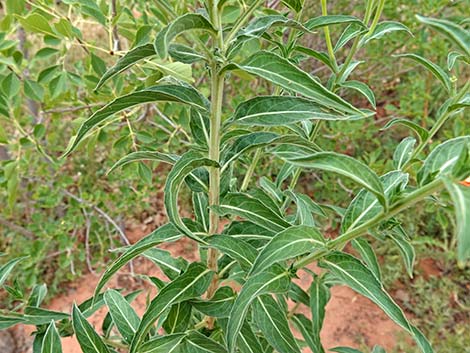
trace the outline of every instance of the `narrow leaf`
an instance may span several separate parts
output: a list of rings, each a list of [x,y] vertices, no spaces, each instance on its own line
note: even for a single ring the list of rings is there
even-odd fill
[[[120,159],[108,170],[107,174],[109,174],[116,169],[123,166],[136,161],[142,161],[146,160],[163,162],[165,163],[174,164],[178,159],[176,155],[172,155],[164,153],[153,151],[135,151],[137,152],[132,152],[128,154]]]
[[[220,344],[208,337],[196,331],[190,331],[188,335],[185,338],[186,345],[188,353],[227,353],[226,349]]]
[[[139,353],[170,353],[174,352],[174,353],[178,352],[178,347],[179,349],[181,343],[186,335],[185,333],[178,333],[174,334],[162,336],[152,339],[144,343],[139,350]]]
[[[72,323],[74,330],[76,336],[83,353],[111,353],[107,347],[91,325],[85,318],[76,305],[74,303],[72,313]]]
[[[234,238],[233,236],[219,235],[213,235],[208,240],[208,245],[214,248],[236,260],[245,271],[249,271],[253,264],[258,254],[257,250],[253,246],[246,242],[241,239]]]
[[[400,143],[396,148],[393,156],[393,160],[395,169],[399,170],[410,161],[414,148],[416,144],[416,139],[411,137],[406,137],[408,138],[403,139]]]
[[[62,349],[60,336],[53,321],[52,320],[47,329],[44,337],[42,342],[41,353],[62,353]]]
[[[9,275],[13,269],[18,263],[26,258],[27,257],[18,257],[20,258],[15,258],[7,262],[7,263],[0,267],[0,287],[4,283]]]
[[[114,323],[119,331],[126,342],[130,343],[139,325],[140,320],[136,313],[125,298],[121,294],[115,290],[107,290],[104,295],[104,299],[109,309],[112,318]]]

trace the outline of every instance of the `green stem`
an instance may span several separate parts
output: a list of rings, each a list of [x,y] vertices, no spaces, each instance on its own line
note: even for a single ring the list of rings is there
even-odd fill
[[[330,241],[327,249],[321,249],[318,251],[310,254],[294,263],[294,268],[298,269],[320,259],[332,250],[337,250],[341,249],[350,241],[368,232],[368,230],[375,227],[416,203],[428,196],[443,188],[443,182],[441,179],[437,179],[432,182],[416,190],[396,203],[386,212],[383,211],[368,221],[359,226],[358,227],[344,233],[338,237]]]
[[[225,41],[226,44],[229,45],[231,41],[235,36],[238,32],[245,24],[249,19],[256,9],[263,1],[264,0],[255,0],[248,8],[236,21],[234,25],[228,34]]]
[[[330,60],[334,65],[335,71],[337,70],[337,65],[336,58],[335,56],[331,38],[329,28],[330,27],[326,26],[324,28],[325,39],[327,47],[327,49]],[[326,16],[328,15],[327,6],[327,1],[325,0],[321,0],[322,16]]]
[[[365,35],[367,36],[371,35],[374,32],[382,14],[385,3],[385,0],[380,0],[378,6],[373,20],[369,30],[367,34]]]
[[[254,156],[252,161],[246,173],[241,186],[240,191],[242,192],[246,191],[249,185],[252,175],[253,177],[254,171],[260,159],[262,151],[261,149],[257,149]]]

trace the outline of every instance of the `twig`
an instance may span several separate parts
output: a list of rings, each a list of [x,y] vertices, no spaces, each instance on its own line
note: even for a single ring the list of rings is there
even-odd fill
[[[91,221],[88,212],[83,208],[82,207],[82,211],[86,221],[85,241],[86,261],[87,267],[90,273],[97,275],[92,266],[90,258],[91,257],[89,245],[89,238],[91,227]]]
[[[18,233],[23,235],[29,239],[35,239],[36,237],[34,233],[23,227],[13,223],[5,219],[0,216],[0,224]]]
[[[121,42],[119,37],[118,28],[116,24],[112,26],[112,33],[113,45],[112,49],[113,53],[121,50]],[[112,20],[114,23],[114,21],[118,15],[117,12],[117,0],[112,0],[111,3],[111,12]]]

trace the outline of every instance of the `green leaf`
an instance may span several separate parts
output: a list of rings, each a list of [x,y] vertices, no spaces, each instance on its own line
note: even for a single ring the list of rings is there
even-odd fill
[[[164,163],[173,164],[177,161],[178,157],[175,155],[168,154],[155,151],[135,151],[137,152],[132,152],[118,160],[108,171],[107,174],[109,174],[116,169],[125,165],[132,162],[146,160],[164,162]]]
[[[256,126],[285,126],[307,120],[354,120],[365,117],[361,114],[349,115],[345,115],[325,109],[319,104],[303,98],[288,96],[260,96],[244,102],[239,105],[230,121],[232,124]]]
[[[118,291],[109,289],[104,294],[104,299],[109,309],[109,311],[114,323],[119,331],[126,342],[130,343],[138,327],[140,322],[139,318],[133,309],[128,302]]]
[[[37,325],[48,324],[52,320],[57,321],[69,318],[69,315],[65,313],[54,311],[49,310],[41,308],[28,306],[24,311],[24,317],[28,324]]]
[[[266,353],[262,347],[258,338],[253,331],[253,330],[249,323],[245,322],[240,331],[239,335],[238,344],[238,348],[241,353]]]
[[[174,38],[186,31],[190,31],[201,30],[212,33],[216,33],[217,31],[207,19],[202,14],[189,13],[177,18],[159,32],[155,40],[154,45],[155,50],[162,59],[167,57],[169,45]]]
[[[396,304],[390,296],[384,289],[381,283],[374,274],[357,259],[347,253],[334,252],[324,257],[319,266],[329,270],[331,274],[360,294],[370,299],[377,305],[396,323],[411,334],[415,339],[417,343],[420,347],[423,353],[432,353],[433,351],[429,343],[417,329],[409,323],[400,307]]]
[[[253,275],[262,271],[275,263],[296,257],[308,252],[324,247],[325,243],[325,240],[317,228],[301,225],[291,227],[275,235],[272,239],[261,251],[255,261],[251,270],[250,275]]]
[[[185,352],[190,353],[227,353],[226,349],[220,344],[199,332],[195,331],[190,331],[188,335],[185,337],[185,341],[187,349]]]
[[[112,77],[122,72],[130,67],[136,63],[144,59],[152,56],[156,54],[153,44],[146,44],[141,46],[134,48],[127,52],[124,56],[120,58],[114,66],[107,70],[101,78],[94,90],[97,90]]]
[[[470,136],[462,136],[445,141],[432,150],[426,159],[421,169],[418,174],[418,180],[420,185],[422,185],[437,177],[451,173],[458,161],[460,156],[464,150],[470,143]]]
[[[76,305],[74,303],[72,313],[72,323],[76,337],[79,343],[83,353],[111,353],[107,347],[91,325],[85,318]]]
[[[448,179],[444,179],[445,185],[453,201],[454,205],[457,223],[456,235],[457,237],[457,253],[459,261],[463,263],[470,258],[470,206],[470,187],[453,182]]]
[[[302,314],[294,314],[291,319],[297,329],[302,335],[309,348],[316,353],[325,353],[323,348],[320,343],[318,338],[315,337],[312,331],[312,322],[306,317]]]
[[[203,56],[190,47],[180,44],[170,44],[168,52],[173,59],[182,63],[188,64],[207,59]]]
[[[199,242],[204,242],[200,238],[192,233],[187,226],[183,223],[179,214],[178,205],[177,203],[179,190],[186,177],[194,170],[201,167],[218,167],[218,163],[202,156],[199,152],[191,150],[182,155],[180,159],[175,164],[167,177],[165,188],[164,203],[169,220],[182,232],[189,237]]]
[[[376,197],[371,193],[366,190],[361,190],[350,204],[347,209],[343,217],[341,228],[342,233],[349,231],[357,227],[376,216],[378,214],[383,211],[383,207],[379,203]],[[388,199],[396,192],[401,191],[408,184],[408,175],[399,171],[392,171],[380,177],[380,180],[383,185],[384,193]]]
[[[299,13],[302,9],[304,2],[304,0],[282,0],[283,4],[295,11],[297,13]]]
[[[260,295],[272,293],[283,293],[288,291],[290,281],[288,272],[279,266],[274,266],[269,269],[249,278],[241,290],[233,305],[229,318],[226,331],[226,340],[229,353],[234,353],[236,350],[240,331],[243,325],[251,303]]]
[[[243,270],[248,272],[252,266],[258,254],[257,250],[253,246],[246,242],[241,239],[238,239],[231,236],[223,235],[214,235],[208,238],[208,242],[209,246],[214,248],[234,259],[239,263]]]
[[[341,84],[342,87],[350,88],[355,90],[364,96],[374,108],[375,110],[376,106],[376,101],[374,93],[370,88],[369,86],[362,82],[353,80],[349,80],[351,81],[346,81]]]
[[[42,102],[44,99],[44,90],[42,86],[36,82],[31,80],[26,79],[25,81],[24,79],[24,91],[26,96],[31,99],[38,102]]]
[[[42,342],[41,353],[62,353],[62,349],[60,336],[53,321],[51,321],[47,329],[44,337]]]
[[[212,298],[208,300],[204,300],[198,299],[191,300],[191,305],[197,310],[201,312],[206,315],[214,317],[229,317],[230,312],[235,299],[236,295],[232,288],[227,286],[222,286],[217,289]]]
[[[364,353],[360,351],[359,350],[347,347],[334,347],[336,348],[332,348],[329,350],[338,353]]]
[[[5,281],[13,269],[18,263],[26,258],[27,257],[18,257],[20,258],[15,258],[7,262],[7,263],[0,267],[0,286],[4,284]]]
[[[378,24],[375,29],[372,33],[364,37],[360,42],[360,46],[365,44],[372,40],[381,38],[388,33],[400,31],[405,32],[412,36],[413,35],[410,29],[402,23],[393,21],[385,21]]]
[[[312,335],[314,348],[319,352],[324,352],[324,350],[320,340],[320,333],[324,322],[326,306],[331,296],[329,288],[325,285],[323,277],[316,276],[312,282],[310,289],[310,307],[312,315]]]
[[[182,258],[174,258],[169,251],[159,249],[155,248],[152,248],[145,251],[143,255],[154,263],[161,268],[162,272],[171,280],[175,279],[178,276],[186,269],[188,264],[186,260]]]
[[[17,75],[13,72],[11,72],[2,80],[1,85],[2,91],[5,93],[6,97],[10,98],[10,99],[14,97],[19,93],[21,86],[21,82]]]
[[[43,301],[47,293],[47,287],[46,283],[41,285],[35,285],[31,291],[30,298],[29,296],[28,302],[28,306],[37,307],[39,307]]]
[[[372,273],[376,276],[379,281],[381,281],[381,273],[379,264],[376,256],[374,251],[372,247],[366,239],[362,238],[358,238],[353,240],[352,240],[351,244],[355,250],[359,253],[363,261]]]
[[[311,168],[334,172],[351,179],[363,187],[375,194],[382,205],[386,205],[387,201],[384,192],[383,187],[378,177],[368,166],[357,160],[349,156],[332,152],[319,152],[309,156],[292,159],[288,159],[288,163],[305,168]]]
[[[429,134],[428,131],[419,125],[412,121],[404,119],[393,119],[388,122],[387,123],[381,130],[385,130],[397,124],[405,126],[409,128],[414,132],[417,134],[420,143],[426,140]]]
[[[162,326],[167,334],[177,333],[186,331],[191,321],[192,313],[192,306],[189,302],[185,301],[173,305],[170,310]]]
[[[396,148],[393,156],[394,168],[400,170],[409,162],[412,156],[416,143],[416,139],[411,137],[406,137],[408,138],[403,139],[400,143]]]
[[[248,194],[238,193],[229,193],[221,202],[220,206],[214,206],[213,209],[220,215],[227,215],[225,214],[235,215],[246,219],[268,230],[279,232],[292,225],[287,222],[273,210],[269,208],[259,200]]]
[[[439,66],[435,64],[429,60],[423,57],[416,54],[401,54],[399,55],[395,55],[395,57],[403,58],[407,58],[412,60],[418,63],[423,66],[433,74],[442,84],[447,91],[450,92],[452,91],[452,84],[449,75]]]
[[[275,350],[280,353],[300,353],[300,349],[289,327],[288,321],[285,312],[271,295],[262,295],[257,297],[253,304],[252,310],[254,319],[259,330],[263,333],[264,337]]]
[[[136,243],[126,249],[125,252],[110,265],[106,269],[96,287],[94,295],[95,300],[103,287],[116,272],[134,258],[149,249],[161,243],[174,241],[180,239],[182,236],[181,232],[175,228],[172,224],[167,224],[162,226],[161,226],[148,235],[141,239]]]
[[[155,321],[167,310],[173,305],[184,301],[198,297],[204,293],[209,285],[214,274],[200,263],[192,263],[184,273],[175,280],[164,287],[151,302],[143,316],[137,331],[130,347],[130,353],[134,353],[138,352],[147,335]]]
[[[449,71],[453,69],[457,61],[462,61],[468,63],[466,64],[470,63],[470,57],[468,58],[464,55],[458,52],[457,52],[454,51],[449,53],[447,59],[447,63],[448,69]]]
[[[328,15],[324,16],[320,16],[309,20],[305,23],[305,27],[306,27],[310,30],[312,30],[328,26],[343,24],[352,24],[357,25],[361,27],[366,27],[364,23],[359,19],[357,17],[345,15]]]
[[[320,52],[307,47],[297,45],[292,49],[295,51],[304,54],[317,60],[321,62],[330,68],[333,73],[336,69],[335,64],[330,58],[327,53],[323,52]]]
[[[410,278],[413,278],[413,269],[416,257],[416,254],[414,248],[410,242],[403,228],[400,225],[393,228],[388,234],[388,235],[397,247],[401,255],[405,265],[405,267]]]
[[[288,91],[293,91],[313,100],[320,105],[337,111],[355,114],[362,114],[362,112],[334,93],[326,88],[319,82],[313,78],[307,73],[301,70],[287,60],[276,54],[264,51],[260,51],[249,58],[240,65],[233,64],[226,67],[227,70],[237,68],[267,80],[283,88]]]
[[[139,353],[168,353],[177,352],[180,345],[186,335],[185,333],[178,333],[174,334],[162,336],[152,339],[144,343],[139,350]]]
[[[443,34],[448,38],[456,45],[470,58],[470,33],[464,28],[451,21],[441,19],[437,19],[415,15],[420,22],[430,26],[437,31]]]
[[[205,109],[209,106],[207,100],[195,89],[187,85],[163,85],[151,87],[117,98],[102,108],[97,111],[81,125],[76,136],[72,141],[62,157],[69,155],[88,134],[115,114],[128,108],[133,106],[156,101],[175,102],[190,105],[200,109]]]
[[[48,20],[40,14],[35,12],[23,17],[17,16],[18,20],[24,29],[29,32],[45,34],[53,37],[57,37],[56,33],[53,30],[50,25]]]
[[[21,316],[8,316],[0,315],[0,330],[4,330],[10,327],[20,323],[24,323],[26,320]]]

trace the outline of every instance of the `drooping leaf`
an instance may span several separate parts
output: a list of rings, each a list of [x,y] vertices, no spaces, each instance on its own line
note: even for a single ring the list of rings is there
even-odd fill
[[[232,288],[227,286],[222,286],[214,293],[213,297],[208,300],[204,300],[198,299],[191,300],[191,305],[197,310],[201,312],[206,315],[214,317],[228,317],[232,306],[236,296]]]
[[[324,238],[317,228],[308,226],[301,225],[299,226],[293,226],[275,235],[272,239],[261,251],[255,261],[251,270],[250,275],[253,275],[261,272],[273,264],[279,262],[299,256],[307,252],[311,252],[315,249],[322,248],[325,244],[325,240]]]
[[[208,241],[209,246],[214,247],[214,248],[236,260],[245,271],[249,271],[253,264],[258,254],[257,250],[253,246],[246,242],[241,239],[238,239],[231,236],[223,235],[214,235],[209,238]]]
[[[319,61],[326,65],[328,67],[329,67],[332,72],[335,72],[336,68],[335,64],[330,58],[327,53],[318,51],[310,48],[299,45],[298,45],[293,48],[294,51],[306,55]]]
[[[392,32],[397,32],[399,31],[408,33],[411,37],[413,35],[410,29],[402,23],[394,21],[385,21],[378,24],[373,32],[363,38],[360,43],[361,46],[367,43],[372,40],[381,38],[385,35]]]
[[[142,345],[139,350],[139,353],[170,353],[177,352],[180,345],[187,333],[178,333],[176,334],[166,335],[151,339],[143,344]]]
[[[91,325],[85,318],[76,305],[74,303],[72,313],[72,322],[75,334],[83,353],[110,353],[108,348],[94,329]]]
[[[101,87],[111,78],[127,69],[136,63],[144,59],[152,56],[156,54],[153,44],[144,44],[146,45],[139,46],[128,51],[124,56],[120,58],[114,66],[107,70],[101,78],[96,87],[95,86],[95,91]]]
[[[177,161],[178,157],[175,155],[168,154],[155,151],[135,151],[137,152],[132,152],[128,154],[120,159],[108,170],[107,174],[109,174],[116,169],[132,162],[139,161],[147,160],[154,161],[158,161],[166,163],[173,164]]]
[[[203,167],[218,167],[218,163],[207,158],[205,158],[201,153],[191,150],[182,155],[180,159],[175,164],[167,177],[164,192],[165,190],[164,200],[165,208],[169,219],[181,232],[195,240],[202,242],[200,238],[192,233],[188,227],[184,224],[179,214],[177,200],[178,202],[178,195],[181,185],[187,176],[195,169]]]
[[[106,269],[96,287],[94,297],[96,298],[103,287],[116,272],[134,258],[149,249],[163,242],[171,242],[179,239],[182,237],[182,233],[171,224],[167,224],[162,226],[161,226],[125,250],[125,252],[120,256]]]
[[[349,156],[332,152],[320,152],[308,156],[287,160],[292,164],[300,167],[318,169],[337,173],[351,179],[363,187],[375,194],[382,205],[386,205],[387,203],[381,182],[377,175],[367,166],[361,162]]]
[[[412,137],[404,138],[396,148],[393,156],[393,160],[395,169],[399,170],[410,161],[414,148],[416,144],[416,139]]]
[[[109,289],[104,294],[104,299],[109,309],[110,314],[114,323],[119,331],[126,342],[130,343],[139,325],[140,320],[136,313],[129,303],[118,291]]]
[[[262,96],[251,99],[240,104],[237,108],[232,118],[233,124],[241,125],[274,126],[285,126],[307,120],[354,120],[365,117],[361,114],[349,115],[345,115],[322,108],[319,104],[303,98],[288,96]]]
[[[329,288],[325,285],[323,277],[316,276],[312,282],[310,289],[310,307],[312,315],[312,336],[313,342],[315,349],[319,352],[324,352],[324,349],[321,343],[320,338],[320,333],[323,326],[323,322],[325,317],[325,312],[326,306],[331,296]]]
[[[360,294],[370,299],[377,305],[396,323],[412,335],[416,341],[423,353],[432,353],[433,351],[429,343],[425,338],[415,327],[410,324],[401,309],[384,289],[380,282],[373,273],[358,260],[351,255],[339,252],[334,252],[324,257],[319,265],[329,270],[331,274]]]
[[[405,126],[409,128],[414,132],[416,133],[420,143],[427,139],[428,135],[429,135],[428,131],[419,125],[412,121],[404,119],[392,119],[380,130],[385,130],[395,125],[401,125]]]
[[[398,55],[394,55],[397,57],[401,57],[410,59],[418,63],[423,66],[433,74],[442,84],[447,91],[451,92],[452,88],[452,84],[449,76],[441,67],[427,59],[423,57],[416,54],[402,54]]]
[[[356,238],[351,243],[353,247],[360,255],[363,261],[372,273],[376,276],[379,281],[381,281],[381,273],[378,261],[375,253],[372,247],[366,239],[362,238]]]
[[[308,319],[305,315],[301,314],[294,314],[291,319],[297,329],[302,335],[309,348],[316,353],[324,353],[324,350],[319,341],[319,338],[315,337],[312,328],[312,321]]]
[[[238,216],[246,219],[264,228],[275,232],[279,232],[291,225],[282,218],[273,210],[269,208],[260,201],[248,194],[238,193],[229,193],[221,202],[220,206],[215,206],[214,209],[218,214],[222,215],[229,214]]]
[[[245,318],[252,302],[260,295],[272,293],[282,293],[288,291],[290,279],[289,278],[289,274],[279,266],[273,266],[267,270],[249,278],[246,282],[232,306],[226,331],[226,340],[229,353],[235,353],[237,346],[237,341],[239,338],[239,333],[245,321]]]
[[[410,278],[413,278],[413,269],[416,257],[415,251],[413,246],[410,242],[406,234],[404,229],[400,225],[395,227],[390,231],[388,235],[397,247],[401,255],[405,265],[405,267]]]
[[[172,280],[178,276],[186,269],[188,264],[186,260],[182,258],[174,258],[169,251],[164,250],[155,248],[147,249],[142,255],[157,265],[168,278]]]
[[[60,336],[53,321],[51,321],[47,329],[42,342],[41,353],[62,353],[62,349]]]
[[[142,319],[130,347],[130,353],[134,353],[138,352],[140,347],[144,341],[146,336],[154,323],[161,315],[173,305],[184,301],[198,297],[206,291],[212,279],[213,273],[200,263],[192,263],[184,273],[172,282],[164,287],[151,302],[142,318]]]
[[[287,317],[285,312],[271,295],[261,295],[254,300],[252,310],[254,319],[257,326],[263,334],[264,337],[274,349],[280,353],[300,353],[300,349],[289,327]]]
[[[457,237],[457,253],[459,261],[463,263],[470,258],[470,187],[462,184],[459,184],[448,179],[445,179],[445,185],[450,194],[454,204],[457,223],[456,235]]]
[[[155,50],[162,59],[166,59],[168,52],[168,47],[173,39],[184,32],[189,31],[201,30],[216,34],[216,30],[206,17],[200,14],[192,13],[188,13],[177,18],[159,32],[155,40],[154,45]]]
[[[376,101],[374,93],[370,88],[369,86],[362,82],[354,80],[350,80],[342,83],[341,86],[355,90],[364,96],[374,108],[375,110],[376,106]]]
[[[240,65],[232,64],[225,69],[239,69],[260,77],[269,81],[289,91],[293,91],[313,100],[323,106],[341,112],[345,112],[355,114],[362,114],[360,110],[356,108],[337,95],[326,88],[308,74],[298,68],[287,60],[274,53],[264,51],[260,51],[249,58]]]
[[[343,233],[351,230],[371,219],[382,211],[383,207],[379,203],[376,197],[371,193],[366,190],[361,190],[350,204],[347,209],[342,221],[341,230]],[[379,178],[383,185],[384,193],[389,199],[393,194],[395,192],[401,190],[405,187],[408,182],[408,174],[398,171],[392,171]]]
[[[63,157],[69,155],[88,134],[115,114],[133,106],[156,101],[175,102],[189,105],[201,109],[207,109],[208,103],[205,97],[200,94],[197,90],[187,85],[163,85],[151,87],[119,97],[97,111],[81,125],[76,135],[73,139],[64,153]]]
[[[453,22],[447,20],[431,18],[415,15],[420,22],[432,27],[434,29],[443,34],[447,37],[465,53],[470,58],[470,33],[464,28]]]

